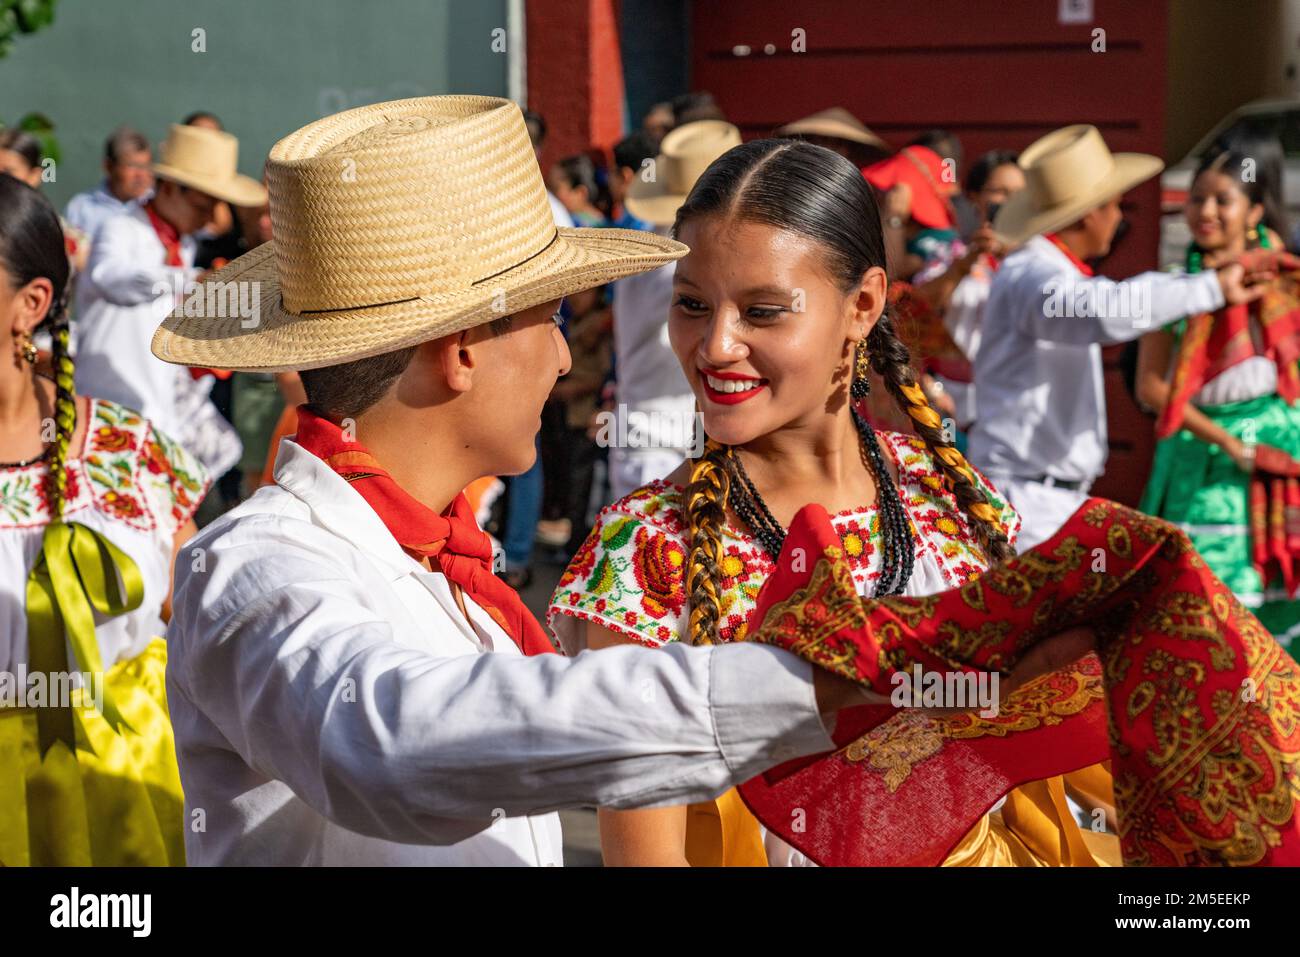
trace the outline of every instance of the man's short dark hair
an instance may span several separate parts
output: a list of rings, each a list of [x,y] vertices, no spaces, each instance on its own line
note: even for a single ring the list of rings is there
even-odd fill
[[[637,131],[622,140],[613,147],[613,154],[616,168],[626,168],[638,173],[646,160],[654,158],[657,154],[657,146],[654,138],[645,131]]]
[[[302,371],[300,377],[310,405],[319,413],[327,417],[355,417],[370,409],[389,391],[395,381],[410,365],[417,347],[411,346],[402,349],[337,365]],[[509,332],[512,316],[504,315],[490,321],[489,328],[493,336]]]
[[[539,150],[544,144],[547,134],[547,124],[542,115],[532,110],[524,110],[523,115],[532,145]]]
[[[368,410],[386,394],[394,382],[408,367],[415,353],[416,347],[412,346],[398,350],[337,365],[302,371],[300,375],[308,401],[318,412],[328,417],[354,417]]]

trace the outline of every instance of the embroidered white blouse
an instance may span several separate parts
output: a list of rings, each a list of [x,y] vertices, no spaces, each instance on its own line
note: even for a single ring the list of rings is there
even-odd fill
[[[67,475],[65,521],[80,523],[103,535],[136,562],[144,580],[144,600],[137,610],[106,620],[97,614],[96,635],[105,667],[140,653],[151,640],[165,633],[159,612],[169,590],[174,533],[192,516],[208,487],[208,475],[192,456],[141,416],[112,402],[92,399],[85,442],[65,463]],[[27,662],[26,608],[26,578],[36,560],[50,515],[48,496],[48,465],[39,463],[21,468],[0,469],[0,632],[0,670],[10,671]]]

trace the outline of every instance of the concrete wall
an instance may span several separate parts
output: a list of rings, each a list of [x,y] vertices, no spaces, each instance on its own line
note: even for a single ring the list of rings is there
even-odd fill
[[[259,177],[265,155],[277,139],[315,118],[347,108],[394,98],[443,93],[506,94],[506,54],[492,51],[493,30],[506,27],[505,0],[185,0],[61,0],[53,25],[31,36],[19,36],[10,54],[0,61],[0,120],[12,124],[28,111],[42,111],[54,121],[63,156],[56,181],[45,188],[59,207],[74,193],[98,181],[103,140],[121,122],[135,125],[157,142],[173,122],[198,109],[214,112],[241,141],[241,171]],[[193,51],[192,30],[206,30],[206,52]]]

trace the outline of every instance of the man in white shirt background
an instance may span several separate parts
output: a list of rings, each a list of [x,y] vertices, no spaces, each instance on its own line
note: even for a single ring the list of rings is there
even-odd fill
[[[619,281],[613,287],[614,368],[616,380],[615,423],[608,430],[610,488],[615,500],[672,471],[693,452],[695,399],[667,336],[675,262]],[[625,201],[626,210],[660,236],[668,237],[677,212],[699,175],[719,156],[742,141],[737,127],[720,120],[699,120],[677,127],[664,136],[652,165],[644,167],[629,179]]]
[[[237,462],[240,452],[237,436],[206,399],[210,382],[196,391],[194,379],[152,356],[149,345],[158,322],[191,293],[186,284],[194,279],[195,234],[211,219],[213,205],[219,200],[249,206],[264,204],[267,192],[260,182],[237,173],[237,140],[231,134],[197,127],[174,125],[153,171],[157,178],[157,191],[145,204],[128,203],[121,212],[105,219],[93,238],[90,261],[78,289],[78,315],[75,323],[76,383],[79,392],[114,401],[138,411],[195,453],[216,476]],[[212,305],[225,311],[239,310],[240,302],[222,297]],[[251,306],[251,291],[235,290]]]
[[[112,132],[106,141],[103,162],[105,178],[97,187],[74,195],[65,208],[65,219],[92,238],[105,220],[147,200],[154,187],[151,149],[148,139],[140,132],[128,126],[121,126]]]
[[[974,362],[977,410],[967,455],[1022,514],[1021,549],[1047,540],[1084,501],[1093,482],[1103,473],[1108,448],[1101,346],[1128,341],[1187,315],[1218,309],[1226,302],[1247,302],[1261,294],[1239,263],[1191,276],[1149,272],[1120,282],[1093,275],[1086,261],[1106,255],[1121,221],[1120,200],[1123,193],[1159,172],[1163,165],[1154,155],[1111,153],[1095,127],[1080,125],[1057,130],[1032,144],[1019,158],[1028,185],[1001,207],[993,226],[1012,248],[993,280],[985,308],[982,341]]]

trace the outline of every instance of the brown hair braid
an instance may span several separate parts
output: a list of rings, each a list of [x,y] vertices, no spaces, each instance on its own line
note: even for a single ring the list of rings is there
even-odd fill
[[[730,449],[708,438],[703,456],[695,460],[684,496],[685,513],[688,527],[689,549],[686,581],[689,610],[688,636],[692,645],[716,644],[719,640],[718,623],[722,613],[719,593],[722,576],[721,566],[723,555],[722,537],[730,488],[730,473],[727,461]]]
[[[989,501],[964,457],[948,437],[940,419],[917,382],[907,346],[898,338],[886,308],[866,339],[868,356],[872,369],[882,378],[887,389],[900,409],[907,413],[944,475],[950,488],[981,544],[990,564],[1000,562],[1015,555],[1002,524],[998,511]]]

